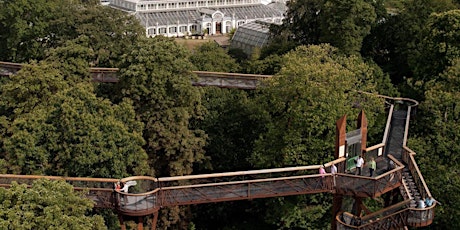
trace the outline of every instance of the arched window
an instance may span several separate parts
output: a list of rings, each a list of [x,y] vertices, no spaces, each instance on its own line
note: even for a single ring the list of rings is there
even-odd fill
[[[232,23],[230,21],[226,21],[228,22],[225,22],[226,33],[229,33],[231,31],[232,27]]]

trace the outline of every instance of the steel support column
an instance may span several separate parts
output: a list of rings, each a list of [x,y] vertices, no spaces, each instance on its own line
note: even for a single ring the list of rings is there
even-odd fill
[[[338,194],[334,194],[333,199],[332,215],[331,228],[332,230],[336,230],[337,228],[337,224],[336,217],[342,208],[343,196],[343,195]]]
[[[139,216],[137,221],[138,223],[138,230],[143,230],[143,217],[141,216]]]
[[[126,228],[123,218],[124,217],[120,214],[118,214],[119,223],[120,223],[121,230],[126,230]]]
[[[157,211],[155,211],[153,215],[154,215],[152,221],[152,230],[156,230],[157,222],[158,220],[158,216],[159,212]]]

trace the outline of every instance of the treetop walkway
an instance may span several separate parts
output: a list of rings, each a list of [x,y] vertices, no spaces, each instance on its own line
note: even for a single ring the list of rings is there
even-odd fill
[[[253,89],[255,89],[260,81],[260,79],[264,79],[272,77],[271,75],[258,75],[252,74],[230,73],[219,72],[199,71],[191,71],[198,76],[195,78],[191,79],[193,85],[198,86],[215,86],[223,88]],[[90,69],[91,76],[94,82],[109,83],[114,83],[118,82],[118,76],[119,68],[107,68],[95,67]],[[22,68],[23,64],[7,62],[0,62],[0,76],[9,76],[14,74]]]
[[[152,229],[155,229],[159,211],[162,207],[273,197],[320,193],[329,193],[334,196],[332,229],[400,229],[407,226],[416,227],[428,226],[433,222],[436,202],[431,207],[417,208],[416,201],[432,196],[415,161],[414,152],[406,146],[410,119],[417,102],[411,99],[382,96],[388,105],[388,117],[382,142],[366,148],[367,122],[364,112],[360,113],[358,120],[358,129],[346,134],[346,115],[338,120],[336,125],[337,129],[335,160],[319,165],[315,165],[196,175],[157,178],[146,176],[135,176],[121,179],[111,178],[90,178],[0,174],[0,187],[9,187],[13,181],[30,185],[35,179],[44,178],[55,180],[64,180],[78,190],[87,191],[86,196],[95,202],[95,207],[113,209],[118,212],[122,228],[125,228],[123,217],[139,217],[139,229],[143,228],[141,217],[154,215]],[[362,154],[367,161],[372,157],[377,161],[377,169],[373,177],[354,174],[353,160],[357,154]],[[385,207],[376,212],[370,212],[363,204],[362,199],[379,197],[385,194]],[[116,191],[113,185],[119,181],[134,184],[128,192]],[[354,201],[353,210],[349,210],[342,202],[344,197],[351,197]],[[332,165],[337,166],[338,172],[334,174],[329,172]],[[219,76],[238,76],[238,74],[218,73]],[[327,174],[320,174],[319,170],[323,165],[326,169]],[[5,69],[0,62],[0,69]],[[353,152],[356,146],[359,151]]]

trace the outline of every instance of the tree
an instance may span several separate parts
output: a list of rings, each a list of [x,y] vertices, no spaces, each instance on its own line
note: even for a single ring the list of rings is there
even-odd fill
[[[44,230],[73,229],[107,229],[101,216],[88,216],[87,213],[93,208],[93,202],[80,193],[74,192],[73,187],[62,181],[52,181],[41,179],[35,181],[30,189],[24,184],[19,185],[14,181],[9,189],[0,188],[0,228],[5,229],[31,229]]]
[[[70,14],[71,20],[67,19],[62,25],[57,24],[55,29],[65,31],[62,35],[61,44],[68,40],[78,39],[83,36],[88,38],[88,48],[92,49],[95,54],[95,58],[89,63],[94,66],[105,67],[118,67],[123,55],[128,50],[135,44],[140,37],[145,37],[145,30],[134,16],[118,9],[99,5],[84,4],[75,12]]]
[[[48,46],[53,38],[53,33],[49,29],[49,22],[56,19],[56,13],[62,6],[61,1],[52,1],[40,0],[31,2],[26,0],[19,0],[17,1],[2,1],[2,7],[0,10],[0,40],[5,41],[0,44],[0,55],[5,60],[17,62],[23,62],[32,59],[36,59],[43,56],[44,52],[43,46]]]
[[[192,86],[191,81],[193,77],[193,66],[189,59],[190,52],[170,38],[158,37],[143,39],[123,57],[123,62],[120,69],[120,79],[113,100],[118,101],[122,97],[126,97],[132,100],[138,118],[145,124],[143,134],[146,143],[144,147],[149,157],[149,165],[152,170],[151,174],[159,177],[188,175],[192,173],[194,165],[202,163],[205,157],[203,148],[206,142],[206,135],[202,130],[195,128],[192,123],[202,119],[204,108],[201,104],[201,96],[199,88]],[[186,221],[184,209],[175,207],[163,211],[160,217],[160,226],[166,228],[181,221]]]
[[[460,10],[453,10],[444,12],[431,14],[427,21],[427,25],[424,30],[424,39],[419,49],[420,54],[416,57],[414,65],[414,72],[416,73],[417,79],[428,81],[434,78],[444,71],[447,67],[451,65],[451,61],[460,57],[460,33],[458,28],[460,27]]]
[[[460,182],[457,169],[459,166],[460,159],[457,153],[460,151],[460,146],[458,142],[460,138],[460,107],[458,102],[460,99],[460,77],[460,61],[458,58],[452,61],[452,66],[448,67],[443,73],[438,76],[436,80],[432,80],[426,83],[426,91],[424,95],[425,100],[419,106],[414,126],[414,132],[409,140],[408,146],[418,154],[415,157],[422,173],[433,197],[443,204],[436,207],[436,217],[432,226],[434,229],[455,229],[460,227],[459,210],[455,208],[455,204],[460,202],[459,190],[460,186]]]
[[[350,0],[346,1],[340,0],[328,0],[324,5],[324,11],[321,23],[322,36],[320,38],[320,42],[329,43],[333,46],[337,47],[342,52],[346,54],[359,54],[364,38],[370,33],[371,27],[376,20],[377,16],[374,9],[374,6],[363,0]]]
[[[198,127],[204,130],[208,136],[208,141],[205,147],[206,152],[212,166],[213,172],[225,172],[251,169],[251,165],[248,160],[253,150],[254,143],[260,132],[261,127],[259,122],[253,118],[254,111],[252,103],[250,93],[240,89],[227,89],[212,87],[204,88],[204,93],[202,97],[202,101],[206,109],[203,120],[198,123]]]
[[[71,83],[65,80],[58,69],[52,69],[48,62],[41,65],[30,65],[21,70],[18,74],[11,77],[11,81],[0,86],[2,96],[0,100],[0,105],[4,105],[8,113],[2,114],[7,128],[3,138],[3,157],[7,162],[8,173],[29,174],[42,174],[66,176],[125,177],[134,174],[145,174],[147,153],[141,148],[144,143],[142,136],[142,124],[135,120],[135,115],[131,102],[127,101],[114,105],[108,101],[96,97],[93,86],[89,82]]]
[[[93,1],[85,1],[59,0],[45,1],[41,0],[32,2],[20,0],[18,1],[4,1],[0,13],[0,40],[5,41],[0,44],[0,54],[3,60],[17,62],[27,62],[31,60],[42,60],[45,56],[46,49],[59,47],[67,41],[77,39],[82,36],[90,38],[88,44],[95,54],[91,64],[101,66],[116,66],[123,52],[136,41],[138,37],[144,35],[144,31],[137,20],[133,16],[116,9],[101,6]]]
[[[217,43],[209,41],[195,48],[192,55],[190,56],[190,60],[195,66],[197,70],[204,71],[227,72],[237,72],[238,66],[235,60],[231,56],[227,54],[225,50],[218,45]]]
[[[376,92],[377,88],[374,76],[376,66],[367,65],[359,58],[354,56],[346,57],[337,54],[338,50],[327,45],[318,46],[300,47],[284,56],[285,61],[281,70],[274,78],[267,82],[268,86],[260,88],[260,97],[256,98],[258,104],[263,105],[264,111],[260,116],[266,116],[267,124],[267,133],[262,135],[257,145],[261,149],[256,150],[254,157],[254,163],[266,167],[276,167],[292,165],[301,165],[318,164],[317,158],[319,153],[329,152],[333,149],[335,133],[335,121],[347,113],[351,120],[358,114],[360,110],[365,108],[369,119],[369,126],[373,125],[375,114],[382,111],[383,107],[374,103],[376,99],[357,92],[357,91]]]
[[[188,61],[190,53],[171,39],[159,36],[154,38],[146,38],[124,56],[124,61],[120,71],[120,81],[118,85],[120,94],[132,100],[136,113],[145,125],[144,132],[144,137],[147,142],[145,148],[149,155],[151,167],[155,169],[155,176],[166,176],[187,175],[191,173],[193,164],[198,163],[204,158],[203,147],[205,143],[205,134],[200,130],[190,129],[190,122],[196,119],[200,119],[203,114],[203,108],[201,104],[199,89],[191,85],[193,65]]]
[[[261,111],[257,114],[259,122],[263,123],[265,132],[261,133],[255,143],[254,152],[251,157],[250,162],[258,168],[282,167],[304,165],[321,164],[332,160],[334,145],[336,120],[346,114],[354,126],[356,117],[361,109],[365,110],[370,127],[384,127],[384,120],[377,117],[384,116],[384,103],[379,98],[366,94],[361,94],[357,91],[376,93],[378,88],[374,76],[376,66],[366,64],[357,56],[341,56],[338,50],[328,45],[321,46],[302,46],[284,56],[284,62],[280,72],[267,82],[265,86],[260,88],[256,100],[256,104],[261,106]],[[313,197],[301,197],[273,199],[265,210],[275,210],[267,220],[273,223],[281,223],[280,228],[306,228],[326,229],[329,218],[329,212],[326,203],[331,201],[327,195],[321,194]],[[310,221],[305,221],[305,217],[312,217]],[[291,210],[295,207],[295,212],[289,212],[284,210]]]
[[[329,43],[338,48],[342,52],[346,54],[358,54],[361,48],[364,37],[368,35],[373,24],[376,20],[377,16],[374,7],[374,5],[365,0],[358,0],[340,1],[336,0],[324,1],[300,0],[302,1],[291,1],[288,5],[288,11],[281,27],[275,26],[271,27],[271,31],[275,38],[271,42],[270,46],[281,48],[285,50],[290,47],[294,47],[291,43],[305,45],[325,43]]]
[[[409,1],[402,1],[402,7],[394,9],[392,14],[387,16],[384,20],[379,21],[366,42],[363,54],[365,56],[371,56],[374,60],[385,72],[389,73],[394,84],[405,83],[406,79],[414,77],[414,64],[417,65],[420,52],[424,47],[420,46],[426,35],[422,32],[427,24],[427,20],[430,14],[436,12],[443,12],[451,9],[455,9],[456,7],[451,0],[411,0]],[[406,90],[408,87],[401,87]]]
[[[289,1],[288,5],[288,9],[286,16],[283,20],[283,25],[280,27],[270,27],[271,30],[275,36],[277,35],[286,38],[280,41],[290,40],[295,41],[299,44],[318,44],[321,34],[321,29],[320,27],[323,9],[326,1],[322,0],[319,1],[315,0],[302,0],[298,1]]]

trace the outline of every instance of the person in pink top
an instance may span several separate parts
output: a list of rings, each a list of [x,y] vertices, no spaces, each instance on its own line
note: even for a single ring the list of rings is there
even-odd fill
[[[326,172],[324,168],[325,167],[321,165],[319,169],[319,174],[326,174]],[[321,176],[324,178],[324,175]]]
[[[321,174],[321,177],[320,181],[321,189],[324,185],[324,181],[323,183],[324,177],[324,176],[326,173],[325,169],[323,165],[321,165],[319,169],[319,174]]]

